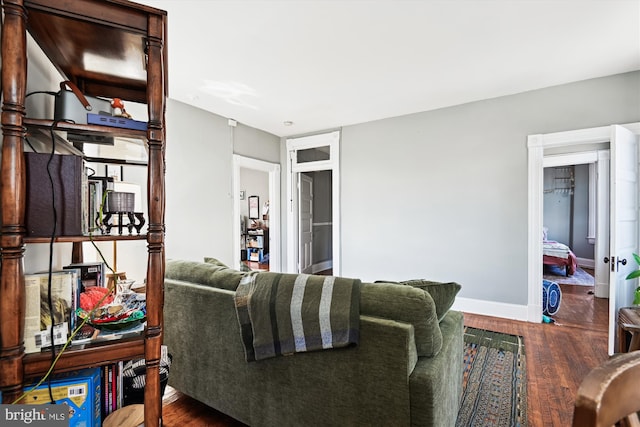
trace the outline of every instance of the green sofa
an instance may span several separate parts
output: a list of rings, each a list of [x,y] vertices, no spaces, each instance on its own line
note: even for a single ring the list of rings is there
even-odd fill
[[[250,426],[455,426],[462,388],[463,352],[463,314],[449,309],[452,301],[444,302],[441,294],[426,291],[418,286],[390,283],[362,283],[360,290],[360,338],[358,346],[280,356],[255,362],[246,362],[234,301],[234,292],[245,273],[231,269],[219,263],[168,260],[165,273],[164,340],[174,358],[168,384],[178,390]]]

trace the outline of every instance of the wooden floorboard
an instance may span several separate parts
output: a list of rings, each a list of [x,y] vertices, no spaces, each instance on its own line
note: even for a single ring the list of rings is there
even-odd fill
[[[554,317],[556,324],[532,323],[465,313],[465,324],[468,326],[523,336],[524,340],[527,369],[528,425],[534,427],[553,426],[562,427],[571,426],[575,394],[582,380],[590,370],[607,359],[608,300],[594,297],[591,286],[560,285],[563,293],[559,312]],[[173,389],[168,387],[163,400],[163,427],[170,427],[211,427],[242,426],[245,425]]]

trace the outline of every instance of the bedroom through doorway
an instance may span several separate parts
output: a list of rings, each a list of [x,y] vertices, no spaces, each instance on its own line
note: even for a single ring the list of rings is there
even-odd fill
[[[580,321],[590,321],[588,311],[580,307],[593,307],[596,302],[594,287],[595,281],[593,268],[596,236],[590,234],[589,222],[596,219],[589,217],[589,164],[567,165],[544,168],[543,221],[543,280],[558,283],[562,296],[559,307],[554,304],[547,314],[557,323],[564,324],[573,319]]]
[[[529,204],[528,227],[528,320],[534,322],[542,321],[543,291],[542,265],[543,195],[543,171],[547,167],[596,162],[597,176],[601,178],[596,180],[596,231],[607,231],[608,239],[604,240],[604,232],[597,236],[595,247],[595,297],[608,299],[609,308],[608,319],[608,354],[613,355],[617,346],[616,321],[619,308],[632,305],[634,282],[626,280],[627,275],[635,268],[629,261],[638,250],[638,234],[629,230],[638,230],[638,183],[634,178],[638,176],[638,137],[640,133],[640,123],[630,123],[622,125],[612,125],[544,134],[529,135],[527,139],[528,159]],[[574,156],[581,161],[569,161]]]
[[[579,298],[564,298],[565,305],[560,304],[560,308],[550,316],[557,323],[564,324],[567,320],[582,317],[585,322],[592,321],[595,314],[592,309],[601,295],[596,295],[596,244],[608,241],[608,227],[597,227],[598,204],[604,201],[598,200],[597,165],[598,156],[592,152],[590,154],[580,153],[545,157],[543,176],[543,279],[557,283],[563,295],[571,295]],[[555,258],[565,256],[563,250],[568,251],[566,258]],[[584,307],[576,306],[578,301]]]

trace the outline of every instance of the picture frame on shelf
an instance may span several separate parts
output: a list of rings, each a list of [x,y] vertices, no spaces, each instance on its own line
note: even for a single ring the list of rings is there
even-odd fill
[[[249,218],[252,219],[258,219],[260,218],[259,207],[259,196],[249,196],[248,200],[249,214]]]

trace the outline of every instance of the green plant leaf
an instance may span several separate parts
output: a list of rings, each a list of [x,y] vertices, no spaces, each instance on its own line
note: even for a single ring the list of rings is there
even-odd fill
[[[634,253],[633,252],[633,256],[637,264],[640,265],[640,256],[638,254]]]
[[[627,275],[626,280],[630,280],[635,278],[640,277],[640,270],[636,270],[632,272]]]

